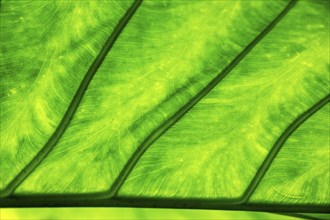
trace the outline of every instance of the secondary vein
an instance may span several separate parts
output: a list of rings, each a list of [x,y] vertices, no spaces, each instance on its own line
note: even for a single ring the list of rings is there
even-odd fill
[[[247,202],[261,181],[264,176],[271,165],[276,156],[286,141],[300,125],[309,118],[326,104],[330,101],[330,95],[328,95],[322,99],[301,115],[292,122],[282,134],[275,143],[262,164],[257,173],[251,182],[247,189],[243,195],[240,199],[240,203],[244,203]]]
[[[290,10],[295,4],[296,4],[297,0],[292,0],[274,20],[260,33],[256,36],[254,40],[249,43],[231,62],[204,88],[195,96],[187,103],[174,114],[171,118],[166,121],[151,133],[137,149],[126,164],[121,172],[110,189],[110,190],[104,193],[104,196],[109,198],[115,196],[138,161],[147,149],[161,136],[171,127],[192,108],[218,84],[228,73],[238,65],[240,61],[244,59],[247,54],[271,31]]]
[[[87,88],[93,77],[103,62],[106,56],[114,44],[116,40],[138,8],[143,0],[135,0],[124,16],[121,19],[107,40],[105,44],[96,58],[91,65],[84,77],[66,112],[54,133],[53,134],[44,146],[38,153],[21,171],[8,185],[7,187],[0,192],[0,198],[6,197],[11,195],[14,191],[30,174],[47,156],[51,151],[64,133],[75,113],[80,103]]]

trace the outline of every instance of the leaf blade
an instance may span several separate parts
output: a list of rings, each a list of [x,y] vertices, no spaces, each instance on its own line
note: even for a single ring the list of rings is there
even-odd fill
[[[330,172],[327,166],[330,160],[329,143],[330,123],[329,125],[330,96],[328,96],[327,106],[325,105],[294,132],[287,141],[276,158],[257,189],[249,201],[253,203],[259,202],[261,198],[268,198],[266,203],[303,204],[330,204],[328,181]],[[295,155],[295,157],[288,158],[287,155]],[[286,165],[282,166],[284,160]],[[314,137],[317,133],[317,138]]]
[[[321,46],[327,44],[326,36],[328,32],[323,28],[330,25],[325,20],[330,13],[320,7],[330,4],[323,1],[309,2],[299,2],[299,7],[279,29],[284,30],[290,28],[288,33],[277,31],[270,36],[233,70],[234,75],[225,80],[219,91],[218,86],[206,96],[186,115],[162,136],[147,153],[147,160],[144,156],[128,180],[130,189],[124,184],[124,191],[114,198],[108,199],[113,193],[103,193],[114,180],[132,153],[153,131],[192,98],[213,78],[215,72],[225,66],[257,31],[263,28],[284,2],[225,2],[212,5],[205,1],[192,4],[188,6],[180,2],[161,1],[148,3],[144,11],[151,15],[140,14],[119,40],[119,44],[107,58],[85,96],[68,130],[45,163],[40,165],[31,178],[21,186],[12,198],[6,198],[4,202],[13,205],[23,204],[28,200],[30,205],[46,202],[46,205],[116,205],[210,208],[323,212],[328,209],[326,205],[311,204],[306,208],[306,204],[277,204],[276,209],[267,203],[235,204],[243,202],[242,195],[259,163],[270,148],[270,144],[293,119],[305,110],[326,92],[327,72],[325,59],[328,51]],[[244,177],[235,178],[235,173],[221,171],[224,178],[217,179],[217,171],[213,176],[208,173],[215,171],[219,163],[212,163],[209,167],[205,161],[220,157],[229,163],[227,168],[236,171],[229,159],[239,160],[240,155],[249,159],[239,169]],[[237,147],[245,151],[236,153],[226,159],[220,152],[212,156],[213,148],[203,149],[211,144],[226,143],[226,133],[241,131],[241,139],[230,142],[232,148]],[[175,33],[180,38],[191,35],[183,44],[176,42]],[[219,142],[214,134],[219,127],[224,131]],[[237,30],[240,19],[250,16],[242,28]],[[313,32],[303,37],[299,36],[304,27]],[[188,143],[190,152],[182,152],[179,148]],[[223,17],[229,17],[232,24],[220,21]],[[259,143],[245,138],[252,136],[258,137]],[[253,118],[253,109],[256,104],[258,114]],[[253,155],[253,150],[263,148],[262,152]],[[174,150],[165,146],[176,142]],[[285,119],[277,125],[273,123],[276,119]],[[217,30],[213,27],[217,24],[224,24]],[[251,93],[253,97],[245,97],[244,92]],[[182,176],[183,180],[176,174],[186,170]],[[255,70],[260,78],[251,76]],[[152,166],[142,168],[146,161]],[[116,192],[124,180],[125,176],[116,189],[111,192]],[[202,76],[198,71],[212,74]],[[174,171],[167,171],[170,166],[175,167]],[[182,163],[194,165],[185,168]],[[181,159],[184,154],[188,155],[185,161]],[[227,39],[217,43],[219,37]],[[174,65],[174,61],[178,61],[180,68]],[[235,125],[229,124],[232,116]],[[245,143],[249,147],[246,151],[243,147]],[[172,164],[166,162],[174,158]],[[236,202],[228,204],[228,199]],[[309,21],[303,22],[307,15]],[[305,48],[304,42],[310,43]],[[230,190],[230,183],[235,188]],[[53,175],[48,178],[50,170]],[[54,169],[51,165],[60,166]],[[235,102],[240,109],[235,108]],[[252,143],[257,143],[254,149]],[[200,150],[195,149],[199,144]]]
[[[195,94],[237,54],[232,51],[239,51],[255,37],[285,6],[285,2],[269,2],[255,5],[251,3],[241,2],[195,2],[188,7],[182,1],[167,2],[167,6],[158,1],[144,1],[139,10],[118,40],[118,44],[113,49],[92,82],[72,123],[55,149],[31,178],[32,186],[40,185],[40,189],[33,189],[33,191],[64,192],[69,193],[107,191],[129,157],[135,150],[137,146],[158,124],[165,120]],[[239,31],[230,33],[231,40],[225,42],[231,47],[221,48],[222,42],[218,42],[216,36],[228,37],[228,31],[235,25],[243,23],[239,18],[248,14],[260,17],[258,20],[252,19],[246,22],[247,36],[241,43],[236,40],[241,37]],[[49,178],[54,178],[60,186],[52,187],[51,182],[41,183],[42,179],[46,178],[49,168],[54,174]],[[175,42],[180,38],[172,39],[173,31],[185,37],[189,36],[189,41],[181,42]],[[215,57],[210,59],[210,44],[216,44],[221,51],[215,48],[213,53]],[[28,179],[22,185],[20,193],[29,191]],[[210,28],[215,21],[223,26],[219,30]],[[234,20],[226,24],[221,19],[225,15]],[[262,9],[269,11],[269,15],[263,17]],[[51,169],[56,164],[60,164],[61,168],[57,170]],[[133,60],[130,65],[126,65],[127,59]],[[142,33],[136,31],[141,28],[146,31]],[[212,71],[200,72],[210,67]],[[169,57],[169,53],[173,53],[174,59]],[[136,81],[132,81],[132,75],[136,76]],[[178,52],[182,53],[179,57],[174,55]],[[167,47],[174,43],[177,47]],[[88,141],[80,138],[88,136]],[[160,35],[165,43],[159,41]],[[195,60],[197,65],[190,66]],[[71,170],[80,170],[74,174]],[[71,155],[64,157],[64,152]],[[201,37],[196,33],[204,33]],[[140,59],[142,53],[146,54]],[[163,77],[164,72],[168,74]],[[97,111],[101,114],[94,114]],[[199,28],[204,28],[202,32]],[[97,110],[93,106],[98,106]],[[230,53],[224,56],[226,52]]]
[[[56,128],[54,132],[45,144],[33,158],[15,177],[7,186],[5,189],[0,192],[0,197],[4,197],[8,196],[13,193],[16,188],[30,175],[33,171],[48,155],[55,146],[65,131],[77,109],[88,86],[90,82],[111,48],[122,31],[141,3],[142,0],[136,0],[121,19],[116,26],[97,56],[89,68],[87,72],[82,80],[65,113],[63,117]]]
[[[244,202],[247,198],[241,199],[252,180],[256,174],[263,174],[257,172],[273,145],[284,130],[300,115],[321,99],[328,95],[328,88],[327,49],[323,49],[321,42],[327,45],[328,23],[329,12],[318,3],[305,1],[298,3],[275,29],[235,68],[231,74],[199,103],[193,109],[154,144],[141,159],[119,193],[119,197],[173,198],[182,199],[188,196],[195,200],[208,198],[223,203],[234,201]],[[301,25],[316,27],[318,31],[301,39],[308,43],[302,49],[296,41]],[[305,16],[309,18],[308,24],[303,20]],[[310,63],[314,65],[309,68],[305,66]],[[288,26],[292,27],[289,31]]]

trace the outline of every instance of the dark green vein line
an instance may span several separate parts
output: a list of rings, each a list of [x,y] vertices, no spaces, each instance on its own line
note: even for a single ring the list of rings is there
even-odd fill
[[[262,203],[234,205],[223,204],[216,201],[210,203],[208,200],[198,201],[187,200],[167,199],[162,198],[154,199],[128,198],[116,199],[97,199],[93,200],[82,198],[77,199],[79,200],[72,200],[70,197],[66,198],[50,198],[46,195],[43,197],[31,197],[26,194],[25,198],[16,196],[10,197],[0,200],[0,207],[8,208],[23,207],[76,207],[129,207],[152,208],[170,208],[193,209],[225,210],[253,211],[280,212],[290,213],[294,212],[303,213],[312,213],[324,215],[324,219],[328,219],[326,215],[329,211],[329,205],[313,204],[298,205],[296,204],[266,204]]]
[[[90,82],[100,66],[104,60],[106,56],[114,44],[116,40],[136,11],[142,2],[142,0],[136,0],[127,11],[125,15],[121,19],[107,40],[105,44],[96,58],[88,70],[80,85],[67,110],[57,128],[46,144],[44,146],[32,160],[8,185],[5,189],[0,192],[0,198],[6,197],[12,194],[14,191],[29,175],[47,156],[54,147],[64,133],[76,111]]]
[[[307,214],[295,213],[277,213],[275,212],[274,214],[290,216],[299,218],[309,220],[325,220],[329,219],[329,216],[324,215],[323,217],[322,214],[319,214],[319,216],[314,216],[316,215],[305,213]]]
[[[140,158],[148,148],[150,146],[163,134],[172,126],[182,117],[195,105],[217,85],[231,70],[235,68],[244,57],[266,36],[280,21],[290,10],[296,3],[297,0],[292,0],[278,16],[251,42],[245,47],[243,51],[238,54],[232,61],[229,65],[228,65],[203,89],[186,104],[180,109],[168,120],[150,134],[146,139],[137,149],[133,154],[121,172],[108,192],[104,193],[106,197],[111,197],[115,196],[122,185],[136,164]]]
[[[314,213],[320,215],[324,215],[324,219],[328,219],[326,214],[329,213],[329,206],[318,204],[307,204],[303,205],[291,204],[276,204],[278,205],[261,203],[249,204],[237,204],[222,204],[217,201],[211,202],[207,200],[198,201],[188,200],[167,199],[161,198],[155,199],[137,198],[97,199],[93,200],[86,198],[81,198],[72,200],[71,197],[63,198],[56,197],[50,198],[46,195],[43,197],[31,197],[26,194],[25,197],[19,197],[15,196],[6,198],[0,200],[0,207],[8,208],[23,207],[76,207],[129,207],[152,208],[170,208],[193,209],[225,210],[254,211],[292,213],[292,212],[305,213]]]
[[[300,125],[320,109],[326,104],[330,101],[330,95],[328,95],[325,97],[293,121],[282,134],[278,139],[270,151],[259,169],[257,173],[251,182],[247,189],[243,195],[240,199],[240,203],[246,203],[254,192],[257,187],[266,173],[268,169],[271,165],[274,159],[286,141],[296,129],[298,129]]]

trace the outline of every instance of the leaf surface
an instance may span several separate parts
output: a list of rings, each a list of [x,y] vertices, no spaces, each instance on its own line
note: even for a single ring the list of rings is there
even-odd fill
[[[145,1],[140,5],[127,1],[100,1],[101,5],[93,1],[82,1],[77,4],[61,1],[25,2],[21,6],[10,1],[2,3],[1,22],[1,85],[2,90],[1,109],[1,176],[2,189],[9,194],[13,193],[18,200],[4,199],[9,204],[16,205],[28,200],[33,203],[80,205],[137,205],[137,200],[146,205],[177,207],[257,209],[263,205],[276,204],[279,210],[303,211],[307,207],[312,207],[309,211],[325,211],[329,206],[329,184],[326,180],[330,168],[323,165],[329,162],[329,109],[325,105],[329,100],[329,2],[324,1],[252,1]],[[23,14],[23,22],[13,28],[13,21]],[[84,74],[89,75],[91,68],[96,73],[87,80]],[[24,37],[19,36],[26,29],[32,32]],[[298,163],[312,157],[302,168]],[[114,44],[105,51],[111,36]],[[297,149],[303,149],[299,157],[294,156]],[[34,8],[37,13],[29,13],[27,6]],[[62,132],[58,135],[52,135],[59,127]],[[46,148],[50,153],[37,154]],[[93,67],[101,55],[100,65]],[[49,26],[45,17],[53,22]],[[81,89],[86,81],[86,91]],[[12,51],[18,47],[22,52]],[[297,185],[295,189],[286,186]],[[25,16],[29,25],[24,24]],[[292,195],[300,195],[295,200]],[[323,119],[322,125],[316,123]],[[33,32],[36,27],[40,32]]]
[[[56,147],[22,186],[22,191],[31,192],[91,192],[108,190],[135,150],[152,132],[191,99],[235,57],[278,13],[286,4],[282,2],[267,2],[255,9],[252,3],[208,1],[204,2],[198,1],[188,4],[178,1],[165,4],[163,2],[145,1],[125,29],[92,81],[70,125]],[[258,12],[269,9],[268,17],[263,18]],[[242,18],[247,13],[251,15],[251,19],[242,24]],[[229,32],[235,27],[240,25],[244,28],[235,32]],[[245,38],[241,38],[241,31],[248,33]],[[232,22],[224,22],[222,17],[227,17]],[[219,29],[212,28],[214,23],[218,23]],[[52,175],[48,176],[51,169]],[[53,185],[54,180],[57,184]]]
[[[285,130],[295,119],[328,94],[329,73],[328,66],[328,51],[321,48],[330,43],[327,39],[329,22],[316,13],[322,12],[322,5],[312,4],[308,2],[299,2],[272,32],[267,35],[255,48],[229,75],[178,122],[153,144],[140,160],[118,195],[131,196],[163,197],[168,198],[174,197],[183,198],[187,196],[198,198],[220,198],[229,199],[239,197],[243,195],[265,158],[272,148],[276,141]],[[316,29],[315,32],[301,38],[301,27]],[[318,201],[322,199],[310,191],[305,197],[314,197]],[[330,161],[326,153],[321,151],[325,161]],[[323,128],[326,129],[328,121],[324,122]],[[316,188],[323,187],[323,183],[319,184]],[[325,166],[325,170],[329,171],[329,167]],[[329,142],[325,142],[326,149]],[[304,21],[303,17],[309,18]]]
[[[80,1],[75,4],[68,1],[24,1],[7,1],[1,2],[1,111],[1,148],[0,152],[1,170],[0,189],[4,188],[27,164],[46,143],[60,122],[78,88],[81,80],[115,26],[130,5],[131,1],[113,1],[111,7],[105,8],[109,1],[97,3],[90,1]]]
[[[315,204],[313,203],[325,204],[329,204],[329,177],[330,179],[329,163],[330,159],[329,136],[330,132],[329,121],[330,104],[327,104],[311,117],[300,127],[289,138],[276,158],[256,191],[251,198],[251,202],[256,202],[266,200],[270,203],[285,203],[289,204],[294,203]]]

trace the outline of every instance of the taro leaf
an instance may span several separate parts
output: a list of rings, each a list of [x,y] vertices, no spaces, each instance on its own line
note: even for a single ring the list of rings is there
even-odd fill
[[[42,148],[53,133],[67,110],[72,99],[84,75],[104,44],[108,37],[108,33],[112,32],[118,21],[129,7],[131,2],[122,1],[97,3],[93,1],[78,1],[74,3],[67,1],[2,1],[1,6],[1,152],[0,156],[1,162],[1,189],[5,188],[13,179]]]
[[[86,1],[3,1],[1,8],[1,206],[142,206],[241,209],[304,212],[326,212],[330,206],[329,176],[329,99],[329,1],[219,1],[215,0],[197,1]]]

